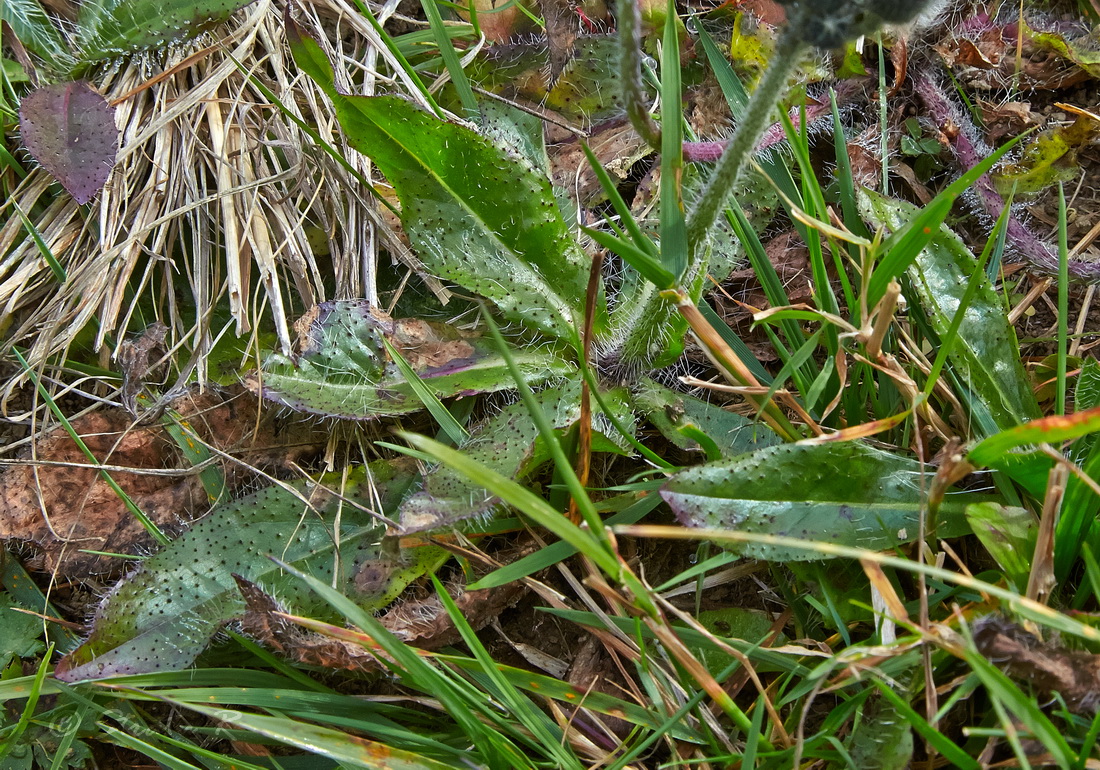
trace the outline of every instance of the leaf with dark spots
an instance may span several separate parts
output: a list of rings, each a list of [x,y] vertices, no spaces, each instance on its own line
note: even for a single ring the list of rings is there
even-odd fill
[[[40,164],[81,204],[87,203],[102,189],[114,165],[120,135],[114,123],[114,110],[86,81],[53,84],[40,88],[25,97],[20,104],[20,127],[24,145]]]
[[[683,449],[705,451],[708,460],[728,459],[756,449],[781,443],[781,439],[765,425],[689,395],[674,392],[651,380],[644,380],[635,387],[635,405],[668,440]]]
[[[363,420],[418,411],[424,406],[387,353],[383,340],[390,342],[438,399],[491,392],[514,386],[505,361],[490,340],[471,337],[450,326],[413,319],[391,319],[362,300],[330,301],[313,308],[298,323],[297,353],[291,357],[276,353],[268,357],[260,371],[245,378],[245,386],[264,398],[299,411],[328,416]],[[529,384],[572,375],[575,369],[549,349],[517,349],[511,352]]]
[[[888,549],[918,537],[920,512],[923,506],[921,475],[926,472],[930,483],[933,470],[924,470],[918,462],[854,442],[834,444],[772,446],[728,460],[687,469],[673,476],[660,493],[684,525],[783,536],[874,550]],[[967,504],[992,499],[981,495],[954,493],[947,495],[939,511],[938,537],[952,537],[970,532],[964,513]],[[757,543],[747,543],[727,547],[744,557],[781,561],[812,560],[820,557],[812,551]]]
[[[80,61],[86,64],[139,51],[158,47],[192,37],[226,20],[236,11],[250,4],[254,0],[87,0],[81,4],[75,44]]]
[[[953,369],[967,384],[974,397],[988,412],[998,429],[1004,430],[1040,416],[1039,408],[1020,359],[1020,346],[1014,329],[1008,321],[999,297],[989,281],[982,279],[968,306],[963,309],[962,302],[977,264],[976,259],[959,237],[946,226],[941,226],[907,270],[913,291],[937,334],[945,336],[961,307],[964,313],[948,357]],[[919,214],[919,210],[910,203],[867,192],[860,199],[866,217],[873,227],[885,227],[896,233]]]
[[[324,612],[318,600],[299,579],[282,572],[270,555],[329,582],[333,580],[368,610],[385,606],[412,580],[438,565],[443,549],[425,545],[390,572],[388,581],[377,581],[369,595],[356,590],[355,571],[381,557],[386,526],[366,510],[392,510],[415,476],[401,464],[379,462],[353,475],[337,497],[310,480],[267,489],[219,507],[116,585],[97,612],[89,639],[60,662],[55,675],[64,682],[184,668],[190,665],[221,626],[246,611],[240,581],[256,584],[292,612]],[[322,481],[340,484],[339,474]],[[332,521],[340,521],[340,532],[334,532]]]
[[[580,348],[578,331],[583,317],[590,262],[573,237],[558,208],[549,180],[528,162],[462,125],[446,122],[400,98],[389,96],[366,97],[341,94],[335,84],[333,71],[319,45],[288,18],[288,36],[295,61],[327,92],[350,145],[374,161],[394,188],[402,205],[401,218],[404,229],[424,264],[434,274],[491,300],[506,317]],[[606,329],[606,307],[600,301],[595,326],[600,333]]]

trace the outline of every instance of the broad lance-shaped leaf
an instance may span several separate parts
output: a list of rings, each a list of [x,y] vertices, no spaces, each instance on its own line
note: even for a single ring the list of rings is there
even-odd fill
[[[358,507],[374,511],[380,499],[382,511],[393,510],[415,476],[400,466],[378,462],[370,466],[370,473],[359,472],[342,491],[345,501],[308,482],[291,485],[312,503],[313,511],[300,498],[280,487],[272,487],[218,508],[116,585],[97,612],[90,638],[60,662],[55,675],[64,682],[186,668],[207,645],[217,630],[245,610],[234,574],[257,583],[293,611],[311,614],[324,610],[298,579],[283,573],[269,557],[273,556],[331,583],[335,564],[340,566],[336,584],[367,609],[384,607],[412,580],[438,564],[443,551],[432,546],[416,548],[408,563],[395,564],[381,549],[385,526]],[[339,508],[341,527],[338,538],[331,527]],[[324,479],[331,486],[339,487],[339,477]]]
[[[287,30],[295,62],[327,91],[351,146],[370,157],[393,186],[402,204],[401,219],[406,232],[423,262],[433,273],[490,299],[506,317],[578,346],[590,264],[562,220],[548,179],[522,157],[508,152],[464,126],[443,121],[400,98],[389,96],[368,97],[343,95],[335,88],[333,68],[316,42],[304,34],[288,16]],[[606,311],[601,301],[595,328],[602,330],[606,324]]]
[[[949,356],[954,370],[988,411],[999,429],[1003,430],[1041,416],[1021,362],[1019,343],[998,297],[989,282],[983,279],[960,325]],[[943,225],[910,267],[909,276],[932,326],[940,336],[946,334],[959,307],[971,276],[977,268],[975,258],[958,236]],[[913,205],[867,191],[859,197],[861,206],[873,227],[884,226],[895,232],[920,211]]]
[[[87,0],[81,4],[75,43],[81,63],[88,64],[117,56],[157,47],[194,36],[229,18],[235,12],[254,0]]]
[[[367,419],[416,411],[424,407],[383,347],[385,337],[411,365],[426,386],[440,398],[491,392],[514,386],[506,364],[490,340],[467,336],[449,326],[412,319],[392,319],[373,309],[364,300],[328,301],[312,309],[298,324],[297,354],[290,357],[275,353],[265,361],[261,371],[247,376],[244,384],[256,394],[299,411],[349,419]],[[512,351],[529,384],[574,375],[576,369],[546,347]]]
[[[917,538],[922,499],[921,474],[929,484],[934,473],[915,461],[853,442],[812,446],[791,444],[769,447],[729,460],[696,467],[674,475],[660,493],[684,525],[789,537],[874,550],[887,549]],[[964,514],[966,504],[995,499],[983,495],[950,493],[940,507],[936,537],[958,536],[970,532]],[[742,556],[767,560],[794,561],[820,558],[813,551],[750,543],[729,549]]]
[[[85,81],[52,84],[40,88],[24,97],[20,105],[20,128],[24,144],[39,163],[81,204],[87,203],[102,189],[114,165],[120,135],[114,123],[114,109]]]

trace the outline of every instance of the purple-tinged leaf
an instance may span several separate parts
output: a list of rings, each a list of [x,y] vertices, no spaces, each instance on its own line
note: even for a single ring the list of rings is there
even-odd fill
[[[24,145],[42,166],[62,184],[79,204],[87,203],[104,185],[114,165],[120,135],[114,123],[114,109],[85,81],[53,84],[36,90],[24,98],[20,106],[20,124]]]

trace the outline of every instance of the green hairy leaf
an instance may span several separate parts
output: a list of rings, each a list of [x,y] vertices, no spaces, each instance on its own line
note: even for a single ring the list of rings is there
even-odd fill
[[[391,319],[373,309],[363,300],[325,302],[312,310],[299,324],[301,332],[296,355],[271,354],[259,372],[249,375],[244,382],[255,394],[299,411],[348,419],[370,419],[419,411],[425,405],[385,351],[383,339],[388,340],[411,365],[424,384],[439,398],[490,392],[513,387],[505,362],[490,340],[467,336],[444,324],[432,324],[415,319]],[[575,368],[546,348],[531,348],[513,352],[528,382],[537,383],[574,374]]]
[[[729,460],[688,469],[673,476],[660,493],[684,525],[783,536],[874,550],[888,549],[918,537],[922,474],[928,484],[933,473],[916,462],[854,442],[818,445],[784,445],[769,447]],[[940,509],[937,537],[956,536],[970,532],[964,514],[966,504],[989,499],[978,495],[949,494]],[[751,543],[734,548],[740,556],[777,561],[811,560],[818,558],[812,551]]]
[[[445,122],[402,99],[389,96],[368,97],[344,95],[335,87],[333,70],[320,47],[288,20],[288,35],[295,61],[328,92],[351,146],[371,157],[393,186],[402,204],[402,223],[421,260],[436,275],[490,299],[506,317],[579,347],[579,334],[588,280],[589,262],[562,220],[549,180],[525,158],[502,149],[465,126]],[[601,301],[596,328],[601,331],[606,325],[606,312]]]
[[[5,0],[0,5],[0,20],[8,24],[16,38],[29,50],[41,57],[51,68],[59,70],[67,68],[71,57],[63,37],[38,0]]]
[[[988,410],[999,428],[1005,429],[1041,415],[1021,362],[1019,342],[992,286],[986,281],[980,286],[961,323],[949,357],[955,371]],[[956,234],[943,225],[910,267],[909,276],[930,321],[938,334],[945,335],[960,305],[960,301],[976,264],[974,256]],[[871,224],[897,231],[920,210],[908,203],[867,192],[863,199]]]
[[[386,527],[362,509],[392,509],[415,477],[390,465],[375,462],[369,473],[361,472],[342,491],[345,501],[306,481],[291,485],[298,495],[276,485],[220,507],[142,565],[114,588],[97,612],[91,637],[59,663],[56,675],[62,682],[185,668],[193,662],[219,628],[245,610],[234,575],[256,582],[281,602],[299,612],[318,611],[317,602],[299,580],[284,574],[269,557],[274,556],[331,583],[335,565],[340,567],[336,582],[365,608],[382,608],[424,570],[426,561],[438,556],[438,548],[418,547],[409,563],[395,566],[383,556],[381,544]],[[360,590],[356,575],[365,569],[371,573],[370,590]],[[332,531],[338,508],[340,512],[340,532]],[[383,577],[377,568],[380,563],[391,567]]]
[[[75,43],[80,61],[85,64],[164,45],[194,36],[228,19],[233,13],[249,4],[252,0],[90,0],[81,4]]]

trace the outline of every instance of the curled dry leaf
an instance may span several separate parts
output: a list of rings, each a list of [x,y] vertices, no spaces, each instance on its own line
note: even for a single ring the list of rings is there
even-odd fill
[[[33,545],[38,552],[31,565],[78,579],[117,568],[116,558],[81,552],[87,550],[127,554],[149,552],[155,542],[62,427],[37,440],[33,450],[22,455],[27,464],[15,464],[0,473],[0,540],[22,541]],[[194,472],[163,424],[139,425],[122,409],[104,409],[72,421],[73,428],[101,464],[135,470],[111,470],[110,475],[138,506],[163,532],[175,534],[208,510],[211,503],[199,472]],[[197,439],[223,451],[237,453],[244,463],[261,466],[293,460],[303,449],[282,446],[271,425],[256,426],[257,403],[253,397],[239,389],[233,392],[191,391],[170,405],[189,425]],[[224,469],[229,489],[249,479],[241,465],[229,464]]]

